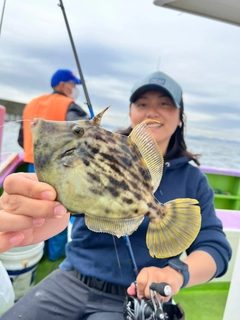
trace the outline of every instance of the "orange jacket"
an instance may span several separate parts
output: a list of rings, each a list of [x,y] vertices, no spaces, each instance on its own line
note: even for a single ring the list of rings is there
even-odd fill
[[[43,95],[34,99],[28,103],[25,107],[23,111],[23,117],[22,115],[23,120],[32,120],[35,118],[42,118],[48,120],[61,121],[65,121],[68,108],[71,103],[74,102],[72,99],[60,94],[55,93],[53,94],[49,94]],[[23,121],[23,137],[24,157],[24,161],[30,163],[34,163],[33,149],[32,136],[30,126],[30,121]]]

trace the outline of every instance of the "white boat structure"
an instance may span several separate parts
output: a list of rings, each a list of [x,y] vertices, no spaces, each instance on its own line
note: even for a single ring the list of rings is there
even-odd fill
[[[228,272],[222,277],[213,281],[230,281],[230,287],[224,314],[223,320],[234,319],[240,319],[239,312],[240,282],[239,272],[240,268],[240,171],[219,169],[207,167],[201,167],[202,171],[208,175],[210,184],[214,190],[216,187],[215,202],[216,213],[223,223],[224,230],[233,250],[233,255],[230,263]],[[240,26],[240,0],[153,0],[153,3],[158,6],[176,10],[220,21],[237,26]]]
[[[172,9],[183,12],[185,12],[212,19],[225,22],[233,25],[240,26],[240,0],[154,0],[153,2],[155,5]]]

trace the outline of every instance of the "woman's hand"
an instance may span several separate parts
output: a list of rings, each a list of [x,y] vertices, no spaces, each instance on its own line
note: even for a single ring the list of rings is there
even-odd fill
[[[168,283],[172,289],[172,296],[178,293],[184,281],[183,275],[179,272],[172,268],[168,266],[163,268],[151,267],[144,268],[140,271],[138,276],[136,280],[137,282],[137,291],[136,293],[134,283],[128,289],[128,294],[133,295],[138,294],[136,295],[140,298],[144,297],[149,298],[149,285],[153,282],[157,283],[164,282]],[[217,270],[217,266],[215,261],[213,257],[208,253],[204,251],[200,250],[196,250],[191,253],[183,260],[188,266],[190,277],[189,281],[186,287],[188,287],[208,282],[209,280],[213,278]],[[171,298],[169,297],[162,297],[165,303]]]
[[[69,215],[66,210],[59,202],[55,201],[56,197],[56,190],[49,185],[38,181],[35,174],[25,173],[15,173],[8,176],[4,182],[4,192],[0,199],[0,252],[3,252],[15,246],[22,246],[37,243],[45,240],[59,233],[67,226],[69,219]]]
[[[171,296],[165,297],[161,297],[166,303],[170,299],[172,295],[174,295],[178,293],[183,283],[183,275],[179,272],[168,266],[164,267],[165,268],[151,267],[143,268],[139,273],[136,280],[136,291],[133,283],[127,290],[128,294],[133,295],[137,294],[138,298],[150,298],[149,285],[153,282],[158,283],[165,282],[171,286],[172,291]]]

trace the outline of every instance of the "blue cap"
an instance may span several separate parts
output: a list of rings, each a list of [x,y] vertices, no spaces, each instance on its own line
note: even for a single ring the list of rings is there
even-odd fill
[[[72,81],[77,84],[81,84],[82,83],[81,80],[76,77],[72,71],[65,69],[60,69],[54,73],[51,79],[51,86],[53,87],[57,86],[60,82],[65,82]]]
[[[162,91],[168,94],[172,99],[174,103],[177,108],[180,108],[180,104],[182,99],[182,90],[178,83],[176,82],[171,78],[162,72],[158,71],[153,73],[152,73],[146,77],[137,82],[132,89],[131,93],[130,100],[131,103],[135,101],[141,93],[151,90],[157,90]]]

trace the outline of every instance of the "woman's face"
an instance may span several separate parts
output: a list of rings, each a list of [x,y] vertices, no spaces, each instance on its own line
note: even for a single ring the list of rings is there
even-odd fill
[[[163,155],[165,154],[171,137],[180,123],[180,109],[175,106],[171,98],[163,92],[157,91],[147,91],[142,94],[139,97],[135,102],[131,104],[130,111],[130,117],[133,128],[138,124],[147,119],[151,119],[159,121],[160,123],[156,125],[156,123],[148,125],[150,127],[153,134],[158,144]]]

